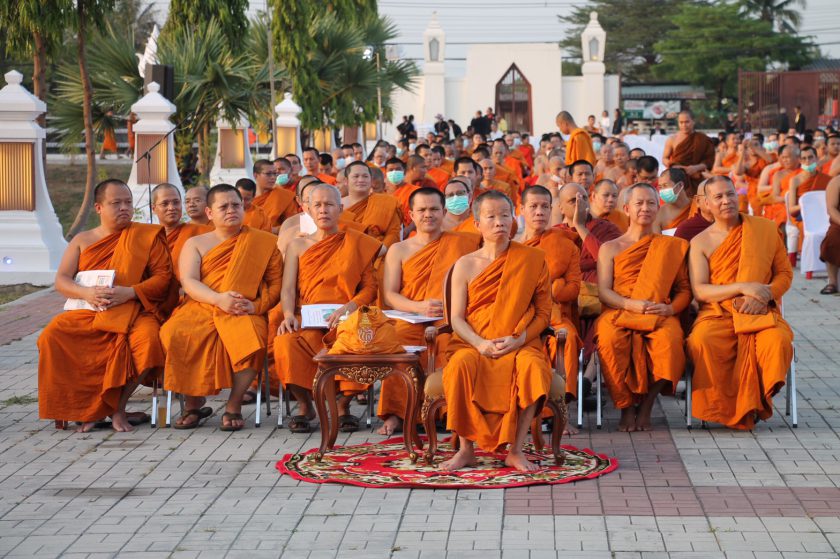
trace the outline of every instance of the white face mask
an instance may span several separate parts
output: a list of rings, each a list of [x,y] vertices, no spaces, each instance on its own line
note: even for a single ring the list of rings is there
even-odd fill
[[[561,133],[560,135],[564,142],[568,142],[568,141],[570,138],[570,134],[565,134]]]
[[[551,180],[557,183],[561,183],[562,182],[562,178],[560,176],[556,175],[551,175]]]

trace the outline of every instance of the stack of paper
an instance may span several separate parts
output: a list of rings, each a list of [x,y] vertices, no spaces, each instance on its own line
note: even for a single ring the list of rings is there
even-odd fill
[[[115,270],[88,270],[78,272],[74,279],[76,283],[84,287],[113,287],[115,275]],[[64,306],[64,310],[85,310],[100,311],[104,309],[94,307],[83,299],[68,298]]]
[[[393,310],[386,310],[382,312],[389,318],[401,320],[414,324],[417,324],[431,322],[435,322],[441,319],[443,317],[433,317],[409,312]]]

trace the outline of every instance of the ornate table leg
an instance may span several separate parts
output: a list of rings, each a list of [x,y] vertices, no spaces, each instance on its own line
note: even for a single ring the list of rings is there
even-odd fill
[[[416,403],[417,393],[414,381],[404,367],[397,367],[392,371],[401,377],[406,387],[406,408],[404,424],[404,441],[407,453],[412,463],[416,462],[418,456],[412,444],[419,438],[416,431]]]
[[[316,461],[320,462],[329,446],[331,449],[330,436],[334,444],[335,437],[332,433],[333,428],[337,429],[337,421],[334,396],[330,407],[331,415],[327,411],[329,392],[328,384],[332,382],[332,392],[334,395],[334,378],[330,375],[326,374],[325,370],[319,366],[313,385],[313,397],[320,425],[321,433],[321,444],[319,450],[314,456]],[[325,387],[327,394],[325,396]]]

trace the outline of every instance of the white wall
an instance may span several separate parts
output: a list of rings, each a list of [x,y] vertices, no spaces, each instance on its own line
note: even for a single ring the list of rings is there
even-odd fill
[[[593,112],[587,112],[585,100],[588,93],[584,87],[584,78],[580,76],[565,76],[562,83],[563,101],[562,109],[570,112],[579,126],[585,125],[588,115]],[[607,110],[611,118],[613,118],[614,109],[619,107],[620,85],[619,75],[606,75],[604,79],[604,98],[603,107],[595,112],[596,119],[600,119],[601,111]],[[552,118],[552,131],[557,127],[553,122],[554,114]]]

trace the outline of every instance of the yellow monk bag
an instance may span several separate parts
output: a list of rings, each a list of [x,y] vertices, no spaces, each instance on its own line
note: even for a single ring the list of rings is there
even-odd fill
[[[600,315],[602,309],[600,300],[598,296],[598,284],[582,281],[578,301],[579,316],[583,318],[596,316]]]
[[[387,317],[383,314],[382,310],[374,306],[362,306],[353,313],[337,327],[335,342],[329,350],[328,354],[381,354],[404,353],[404,348],[398,341],[394,320]]]

